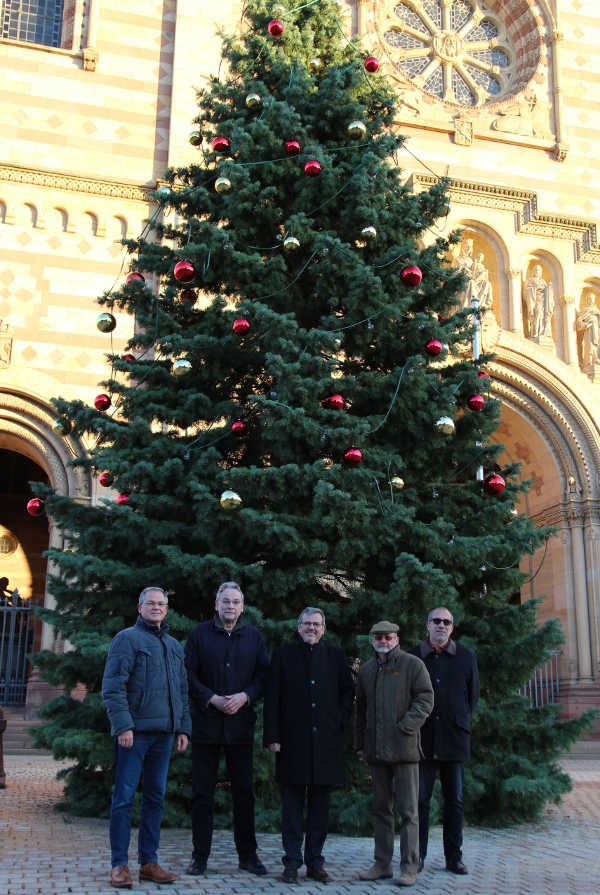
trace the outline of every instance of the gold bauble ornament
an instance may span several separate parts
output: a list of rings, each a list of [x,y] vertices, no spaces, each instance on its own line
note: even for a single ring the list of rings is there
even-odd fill
[[[361,234],[362,238],[366,240],[374,240],[377,236],[377,229],[373,226],[367,226],[361,229]]]
[[[436,421],[435,426],[438,432],[444,435],[452,435],[455,430],[455,424],[451,417],[443,416]]]
[[[97,317],[96,324],[98,330],[103,333],[110,333],[116,328],[116,319],[110,312],[103,312]]]
[[[348,136],[352,139],[357,140],[362,139],[366,136],[367,130],[366,126],[363,121],[358,120],[350,122],[347,128]]]
[[[255,109],[261,106],[262,102],[261,96],[257,93],[251,92],[246,96],[245,103],[248,109]]]
[[[314,57],[308,60],[308,69],[313,73],[317,73],[321,71],[323,67],[323,64],[321,59],[317,57]]]
[[[225,490],[220,497],[220,504],[223,510],[237,510],[241,508],[243,503],[242,499],[238,493],[231,490]]]
[[[404,480],[399,476],[393,476],[390,480],[391,487],[395,490],[402,490],[405,484]]]
[[[202,142],[202,134],[198,131],[192,131],[189,135],[189,143],[193,146],[198,147]]]
[[[173,364],[172,371],[174,375],[178,377],[182,377],[188,375],[192,370],[192,365],[190,361],[186,359],[182,358],[177,360]]]
[[[230,181],[227,177],[221,176],[216,179],[215,184],[215,189],[218,194],[229,192],[232,186]]]
[[[71,424],[69,420],[63,418],[55,420],[52,426],[52,431],[57,435],[61,437],[66,437],[70,433],[71,429]]]
[[[300,242],[297,238],[292,236],[289,236],[284,239],[283,244],[284,251],[288,252],[292,252],[296,250],[300,247]]]

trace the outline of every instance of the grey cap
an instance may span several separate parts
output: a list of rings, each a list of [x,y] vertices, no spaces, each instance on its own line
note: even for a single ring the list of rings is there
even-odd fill
[[[399,626],[396,624],[387,620],[383,620],[374,624],[371,629],[369,633],[373,635],[377,633],[386,633],[397,634],[399,631]]]

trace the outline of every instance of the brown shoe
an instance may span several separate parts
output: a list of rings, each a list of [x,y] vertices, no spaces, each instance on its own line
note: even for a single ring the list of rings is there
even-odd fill
[[[132,880],[129,869],[127,865],[118,865],[111,868],[111,875],[110,882],[113,887],[132,888]]]
[[[359,879],[366,881],[374,881],[374,880],[391,878],[393,874],[391,864],[385,866],[375,862],[372,866],[364,870],[360,871],[358,875]]]
[[[148,863],[140,865],[139,874],[140,880],[145,880],[152,881],[158,884],[171,884],[177,879],[176,875],[161,868],[157,862]]]

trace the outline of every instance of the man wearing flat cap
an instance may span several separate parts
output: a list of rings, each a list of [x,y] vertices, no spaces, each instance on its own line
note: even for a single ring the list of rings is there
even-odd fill
[[[427,668],[420,659],[401,650],[399,646],[398,625],[389,621],[380,621],[371,628],[370,634],[375,655],[361,666],[358,672],[355,740],[356,747],[370,767],[373,787],[374,864],[359,874],[362,880],[373,880],[391,877],[394,846],[394,797],[400,818],[400,875],[395,881],[400,887],[416,884],[419,861],[419,834],[418,811],[420,743],[420,729],[433,707],[433,690]]]

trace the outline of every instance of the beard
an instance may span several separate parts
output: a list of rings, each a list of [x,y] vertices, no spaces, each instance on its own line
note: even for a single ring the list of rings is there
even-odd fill
[[[395,645],[387,644],[379,645],[373,647],[375,651],[379,654],[385,654],[389,653],[393,648],[394,650]]]

